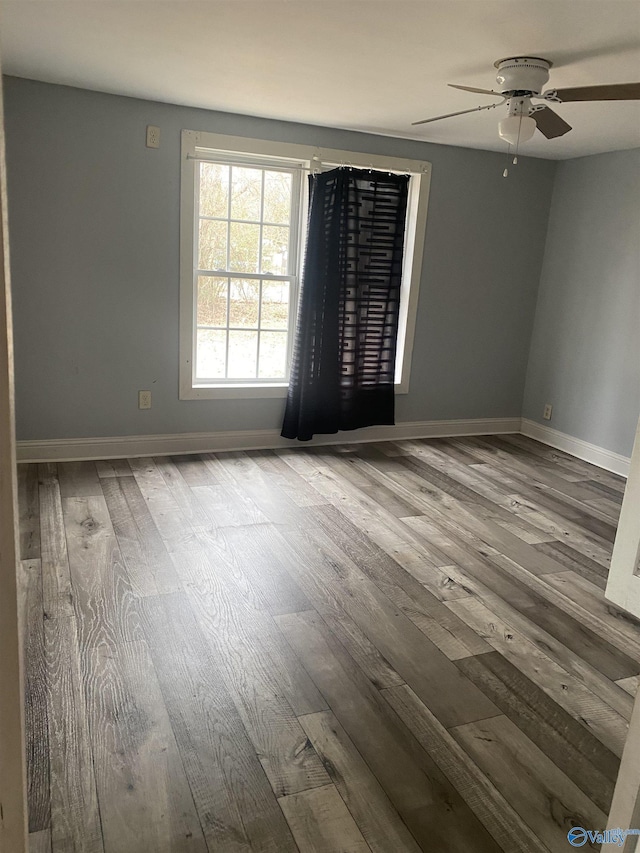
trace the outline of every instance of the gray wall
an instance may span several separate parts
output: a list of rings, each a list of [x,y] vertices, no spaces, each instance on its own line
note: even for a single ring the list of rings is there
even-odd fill
[[[610,450],[630,456],[640,409],[640,148],[561,162],[557,168],[527,376],[523,416]],[[552,422],[541,420],[545,402],[553,404]]]
[[[555,166],[552,162],[522,157],[507,181],[502,178],[504,155],[178,107],[12,78],[5,79],[5,97],[11,257],[14,310],[18,439],[37,439],[280,428],[283,400],[178,401],[178,346],[180,130],[184,128],[431,160],[433,169],[426,244],[410,393],[397,398],[397,421],[519,416]],[[161,126],[161,150],[144,148],[146,124]],[[137,410],[137,390],[153,390],[153,409]]]

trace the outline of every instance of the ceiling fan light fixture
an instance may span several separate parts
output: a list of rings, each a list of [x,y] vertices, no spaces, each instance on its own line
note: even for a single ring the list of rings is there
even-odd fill
[[[495,61],[497,89],[485,89],[449,83],[453,88],[494,97],[502,96],[502,101],[412,122],[414,126],[495,108],[507,104],[507,117],[499,123],[499,137],[515,149],[514,164],[517,158],[519,144],[531,140],[537,130],[548,140],[562,137],[573,128],[550,107],[543,104],[532,106],[531,99],[538,99],[548,102],[621,101],[640,101],[640,82],[595,85],[545,90],[552,62],[543,58],[520,55]]]
[[[499,136],[510,145],[515,146],[531,139],[535,133],[537,125],[534,119],[528,116],[514,114],[508,116],[499,123]]]

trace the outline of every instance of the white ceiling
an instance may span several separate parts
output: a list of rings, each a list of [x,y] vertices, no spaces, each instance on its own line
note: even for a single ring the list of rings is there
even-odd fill
[[[512,55],[539,55],[554,62],[550,84],[556,87],[639,81],[640,77],[640,0],[355,0],[112,0],[15,0],[0,3],[3,71],[18,76],[172,103],[425,140],[431,142],[502,151],[505,147],[496,134],[500,110],[476,113],[412,129],[411,121],[489,103],[487,97],[448,89],[447,82],[490,88],[495,84],[494,60]],[[538,133],[521,151],[534,156],[560,159],[640,146],[640,102],[565,103],[556,109],[575,129],[564,137],[548,141]]]

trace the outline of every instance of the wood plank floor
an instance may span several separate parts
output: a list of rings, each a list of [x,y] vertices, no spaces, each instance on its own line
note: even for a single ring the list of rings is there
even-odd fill
[[[640,625],[605,602],[603,594],[624,485],[622,478],[518,435],[122,460],[19,466],[21,535],[20,604],[23,623],[31,848],[39,853],[294,852],[566,853],[571,826],[604,829],[640,671]]]

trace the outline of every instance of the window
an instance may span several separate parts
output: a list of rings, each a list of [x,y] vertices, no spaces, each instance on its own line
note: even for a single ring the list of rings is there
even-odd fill
[[[182,132],[180,395],[181,399],[286,396],[293,343],[306,218],[306,177],[311,169],[330,169],[342,164],[411,173],[401,300],[396,379],[396,391],[407,392],[426,216],[429,175],[429,163],[187,131]]]
[[[272,166],[256,160],[250,165],[220,161],[198,161],[195,186],[197,201],[197,266],[195,270],[196,336],[194,377],[196,382],[210,384],[276,382],[286,382],[293,313],[291,306],[297,291],[297,258],[301,167]]]

